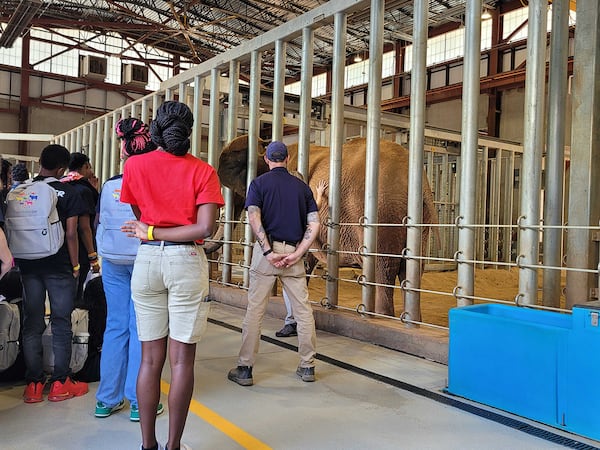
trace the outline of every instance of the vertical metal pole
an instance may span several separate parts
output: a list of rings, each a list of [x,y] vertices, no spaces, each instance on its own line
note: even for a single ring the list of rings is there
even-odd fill
[[[514,151],[508,151],[507,164],[505,164],[505,174],[504,197],[503,209],[504,213],[504,217],[503,221],[504,225],[509,225],[513,224],[514,193],[515,153]],[[512,254],[512,228],[506,227],[503,231],[503,262],[511,262]]]
[[[577,5],[577,31],[575,37],[575,53],[572,86],[572,120],[570,178],[569,192],[570,198],[568,214],[568,224],[575,226],[597,226],[600,214],[600,182],[600,109],[597,104],[600,90],[600,6],[598,0],[578,0]],[[598,262],[598,243],[593,243],[590,229],[570,229],[567,236],[568,250],[567,260],[569,267],[575,268],[596,269]],[[596,287],[593,274],[567,271],[567,307],[571,307],[576,303],[586,301],[590,298],[590,289]]]
[[[83,128],[79,127],[76,129],[75,136],[75,145],[73,149],[71,149],[71,152],[81,152],[82,146],[82,129]]]
[[[425,96],[427,85],[426,65],[428,29],[428,2],[419,1],[414,3],[413,52],[413,65],[411,81],[410,136],[409,150],[408,215],[407,241],[408,255],[420,255],[422,230],[420,227],[411,227],[409,223],[422,223],[422,185],[425,113]],[[405,310],[410,320],[420,321],[421,317],[420,306],[420,293],[413,291],[406,291],[404,296],[405,302]],[[421,261],[409,258],[406,262],[406,274],[409,288],[420,289]]]
[[[477,171],[478,176],[477,176],[475,185],[476,187],[477,203],[478,207],[476,215],[476,223],[482,224],[486,224],[486,213],[488,205],[488,200],[489,194],[487,186],[489,158],[489,149],[487,146],[482,149],[479,163]],[[477,234],[477,255],[476,259],[485,260],[486,234],[486,227],[477,228],[476,236]],[[482,263],[479,267],[483,268]]]
[[[156,116],[157,110],[161,103],[161,98],[160,94],[156,93],[152,96],[152,118],[154,118]]]
[[[284,115],[284,90],[285,78],[286,56],[286,42],[280,39],[275,42],[275,49],[273,95],[272,134],[272,140],[281,141],[283,137]]]
[[[538,265],[539,253],[539,241],[540,199],[542,156],[544,144],[544,105],[545,83],[545,64],[547,23],[547,0],[530,0],[528,10],[527,66],[526,71],[524,129],[524,145],[522,174],[528,176],[521,176],[521,215],[520,244],[519,259],[522,264]],[[537,299],[537,268],[520,267],[519,274],[519,292],[522,304],[535,304]]]
[[[379,155],[380,151],[381,99],[381,87],[382,67],[384,0],[372,0],[370,15],[369,68],[369,78],[367,98],[367,124],[365,178],[365,214],[367,224],[364,230],[364,245],[367,253],[377,253],[377,227],[369,225],[378,223]],[[375,299],[376,287],[365,283],[362,288],[362,303],[368,311],[375,311],[379,313],[385,313],[385,305],[375,305]],[[377,256],[363,256],[363,274],[368,282],[376,282],[376,266]],[[421,173],[424,167],[421,162]]]
[[[217,68],[213,68],[211,71],[211,80],[209,120],[209,131],[208,154],[208,163],[218,170],[218,163],[221,149],[220,146],[220,131],[221,127],[220,122],[220,86],[221,70]]]
[[[106,181],[107,179],[111,177],[110,172],[110,165],[111,143],[111,133],[113,133],[113,127],[111,121],[111,116],[107,114],[104,119],[104,134],[102,154],[102,182]]]
[[[298,149],[298,171],[308,180],[309,155],[311,128],[310,130],[312,110],[312,90],[314,33],[310,26],[303,29],[301,77],[300,110],[299,138]]]
[[[340,231],[339,227],[340,219],[340,194],[342,163],[342,149],[344,138],[343,132],[344,110],[344,81],[347,17],[345,13],[335,13],[334,18],[334,33],[333,56],[332,75],[331,130],[329,188],[329,214],[332,224],[328,230],[327,240],[329,249],[327,256],[327,269],[328,273],[326,287],[326,294],[329,304],[338,305],[339,275],[339,256],[337,252],[339,248]]]
[[[262,56],[261,52],[254,50],[251,54],[250,89],[249,96],[249,139],[247,177],[246,187],[248,187],[251,181],[256,177],[257,172],[258,145],[260,126],[260,88],[261,76]],[[244,247],[244,261],[246,266],[249,266],[251,260],[252,246],[248,245]],[[245,228],[245,241],[247,245],[253,242],[253,231],[248,223]],[[249,278],[248,270],[244,270],[244,286],[248,286]]]
[[[239,77],[240,65],[238,61],[232,60],[229,64],[229,83],[228,106],[227,135],[227,141],[230,142],[237,137],[238,109],[239,101]],[[232,262],[232,247],[231,243],[233,232],[233,225],[232,223],[234,211],[233,198],[233,191],[225,186],[224,191],[225,207],[224,242],[222,255],[224,263],[222,270],[223,283],[229,283],[231,280],[231,271],[232,267],[228,264]]]
[[[130,112],[130,116],[133,118],[138,118],[138,103],[134,102],[135,103],[131,103]]]
[[[201,150],[202,124],[202,108],[203,94],[205,79],[198,75],[194,77],[193,106],[194,124],[192,132],[192,154],[197,157],[199,157]]]
[[[141,108],[141,120],[148,125],[149,125],[149,99],[147,96],[142,99]]]
[[[110,154],[110,172],[107,174],[109,178],[121,172],[120,167],[119,141],[115,133],[111,126],[111,131],[110,135],[111,139]],[[119,119],[118,113],[114,111],[113,115],[113,119],[112,123],[116,124]]]
[[[88,148],[88,155],[90,159],[90,162],[93,166],[94,172],[97,177],[100,178],[96,164],[95,165],[96,156],[98,152],[96,145],[96,133],[98,120],[94,120],[89,122]]]
[[[89,123],[87,123],[82,126],[82,135],[81,139],[82,139],[80,148],[83,149],[84,147],[89,158],[90,151],[89,140]]]
[[[179,94],[178,101],[182,103],[187,103],[186,83],[182,82],[181,81],[178,85],[178,92]]]
[[[100,119],[95,120],[96,128],[96,134],[95,132],[96,141],[95,150],[96,148],[94,165],[96,175],[99,180],[103,182],[106,178],[104,177],[104,173],[102,165],[102,159],[104,151],[103,148],[103,128],[104,120]]]
[[[462,113],[461,174],[459,203],[460,227],[458,231],[458,258],[457,277],[458,293],[469,296],[474,296],[474,264],[465,261],[475,259],[475,228],[471,227],[477,222],[476,211],[476,197],[473,193],[477,186],[477,158],[479,89],[480,82],[481,34],[481,22],[482,0],[467,1],[465,21],[465,46]],[[457,306],[463,306],[473,304],[472,300],[457,296]]]
[[[555,226],[563,225],[564,154],[566,113],[567,71],[569,38],[569,0],[554,0],[552,4],[552,21],[551,50],[548,95],[548,113],[546,137],[547,141],[547,146],[544,206],[544,225]],[[543,243],[543,258],[545,266],[562,267],[562,229],[545,229]],[[544,269],[543,276],[543,306],[560,307],[560,294],[561,272],[553,269]]]

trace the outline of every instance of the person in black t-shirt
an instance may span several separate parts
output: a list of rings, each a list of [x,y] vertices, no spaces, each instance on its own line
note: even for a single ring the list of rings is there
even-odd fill
[[[90,184],[89,180],[94,174],[89,157],[83,153],[75,152],[70,155],[69,172],[60,180],[73,186],[82,199],[86,206],[86,211],[79,216],[78,224],[79,246],[80,278],[79,276],[75,305],[77,307],[83,303],[83,286],[87,275],[91,268],[94,273],[100,272],[100,267],[97,253],[95,249],[95,217],[99,194],[97,190]]]
[[[48,401],[61,401],[88,393],[88,384],[71,380],[70,364],[72,344],[72,329],[71,318],[77,286],[77,279],[80,273],[77,226],[78,217],[86,211],[85,205],[73,187],[57,180],[47,183],[57,191],[57,210],[65,232],[65,242],[56,254],[35,260],[14,259],[20,270],[24,291],[23,349],[26,368],[25,378],[27,383],[24,394],[24,403],[34,403],[43,401],[43,391],[45,383],[42,355],[42,335],[46,327],[45,318],[46,293],[50,304],[50,320],[52,332],[52,346],[54,354],[54,370],[50,378],[51,386]],[[42,151],[40,159],[41,168],[39,174],[34,180],[40,180],[50,177],[59,178],[68,166],[70,156],[68,151],[63,145],[51,144]]]

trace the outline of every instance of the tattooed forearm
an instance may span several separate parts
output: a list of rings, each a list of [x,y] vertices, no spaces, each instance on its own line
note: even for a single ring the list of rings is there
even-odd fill
[[[260,208],[256,206],[248,206],[248,220],[255,235],[258,243],[263,251],[270,249],[270,243],[269,243],[262,223],[261,212]]]
[[[312,212],[307,214],[307,221],[310,225],[310,223],[319,222],[319,217],[318,212]]]

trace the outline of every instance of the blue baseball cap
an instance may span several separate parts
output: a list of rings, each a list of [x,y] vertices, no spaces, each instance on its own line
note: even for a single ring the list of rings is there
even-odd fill
[[[277,141],[273,141],[266,147],[266,155],[269,160],[273,162],[283,162],[288,155],[288,151],[287,147],[283,142]]]

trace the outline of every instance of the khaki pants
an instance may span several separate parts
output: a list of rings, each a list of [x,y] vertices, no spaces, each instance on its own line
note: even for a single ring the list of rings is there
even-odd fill
[[[309,302],[304,264],[302,259],[293,266],[288,268],[274,268],[264,256],[260,246],[257,242],[254,246],[250,272],[247,310],[242,326],[242,344],[239,354],[238,365],[253,367],[259,347],[262,321],[275,280],[278,276],[290,299],[293,313],[297,323],[298,343],[298,348],[300,359],[300,367],[314,367],[314,358],[316,351],[316,338],[315,325],[312,308]],[[294,251],[295,247],[278,242],[273,242],[273,252],[278,253],[290,253]]]

